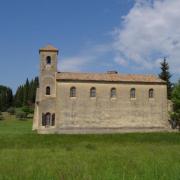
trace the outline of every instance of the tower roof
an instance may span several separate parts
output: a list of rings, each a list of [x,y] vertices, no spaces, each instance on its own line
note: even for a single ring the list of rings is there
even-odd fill
[[[59,50],[51,45],[48,45],[43,48],[40,48],[39,50],[39,54],[41,52],[57,52],[58,54]]]

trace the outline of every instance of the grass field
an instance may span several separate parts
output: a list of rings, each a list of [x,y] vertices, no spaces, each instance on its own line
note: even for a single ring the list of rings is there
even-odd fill
[[[39,135],[31,131],[32,122],[31,120],[25,121],[16,120],[12,117],[8,117],[8,120],[0,121],[0,179],[19,180],[23,179],[24,180],[30,179],[35,180],[67,180],[95,180],[166,180],[176,180],[180,179],[180,133],[148,133],[144,134],[140,133],[105,135]]]

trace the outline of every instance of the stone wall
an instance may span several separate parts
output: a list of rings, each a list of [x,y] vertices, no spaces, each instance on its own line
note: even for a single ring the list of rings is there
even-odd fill
[[[128,128],[168,128],[167,111],[167,101],[166,94],[167,94],[165,85],[149,84],[132,84],[122,83],[118,84],[110,83],[94,83],[68,82],[57,82],[56,113],[56,120],[58,121],[55,128],[123,128],[121,127]],[[117,95],[116,98],[110,98],[110,88],[115,87],[117,91]],[[77,90],[77,97],[70,97],[70,89],[73,85]],[[90,98],[90,87],[96,87],[96,98]],[[136,91],[136,99],[130,99],[130,89],[135,87]],[[148,92],[153,87],[155,95],[153,99],[149,99]]]

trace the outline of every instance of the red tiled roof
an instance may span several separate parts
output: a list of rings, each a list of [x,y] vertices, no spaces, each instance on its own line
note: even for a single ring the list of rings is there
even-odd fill
[[[109,73],[80,73],[62,72],[58,72],[57,75],[56,79],[58,80],[69,81],[96,81],[113,82],[132,82],[137,83],[135,82],[144,83],[161,83],[165,84],[166,82],[157,77],[158,76],[152,75],[145,75],[131,74],[127,74]]]

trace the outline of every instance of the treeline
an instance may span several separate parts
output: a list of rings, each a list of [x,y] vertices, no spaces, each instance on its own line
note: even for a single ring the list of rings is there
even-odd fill
[[[33,107],[35,102],[36,94],[36,90],[39,85],[39,81],[38,77],[36,77],[30,81],[27,78],[26,82],[18,87],[16,92],[14,96],[11,89],[9,88],[4,86],[0,86],[0,111],[7,111],[8,108],[13,107],[25,107],[23,106],[29,107]]]
[[[16,107],[29,106],[33,106],[35,102],[36,94],[36,90],[39,85],[39,81],[38,77],[35,77],[35,79],[32,79],[29,83],[29,80],[27,79],[25,84],[18,87],[14,97],[14,106]]]

